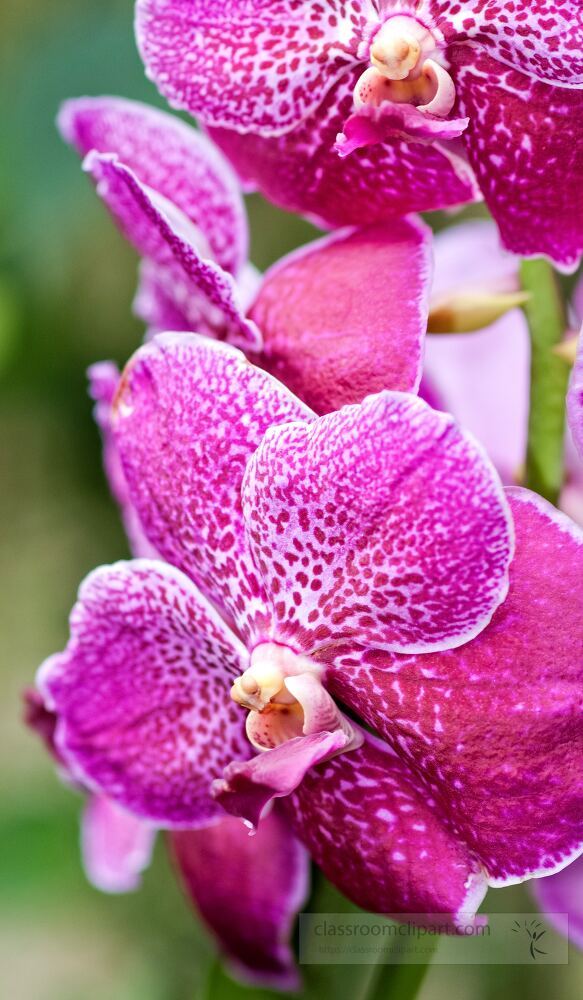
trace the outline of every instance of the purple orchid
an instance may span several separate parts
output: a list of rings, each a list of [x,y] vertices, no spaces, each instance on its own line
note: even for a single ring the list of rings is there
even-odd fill
[[[424,376],[419,392],[434,406],[450,413],[482,443],[505,483],[511,485],[520,481],[526,460],[530,350],[526,319],[520,308],[511,308],[489,325],[474,332],[430,335],[425,340]],[[500,249],[496,228],[492,222],[475,220],[452,227],[437,235],[434,242],[435,267],[430,308],[430,323],[438,321],[445,332],[453,311],[461,309],[470,320],[474,311],[492,310],[499,298],[501,308],[506,307],[520,288],[519,258]],[[575,522],[583,524],[583,464],[567,434],[565,445],[565,479],[559,505]],[[577,328],[583,319],[583,284],[581,280],[573,295],[570,323]],[[575,400],[574,388],[578,378],[575,366],[570,397]],[[571,436],[577,436],[574,425]]]
[[[567,409],[569,424],[575,445],[579,454],[583,460],[583,330],[579,337],[576,357],[570,381],[567,399]],[[583,279],[579,286],[575,304],[582,308],[579,316],[583,316]]]
[[[455,424],[414,397],[387,391],[319,419],[285,388],[230,347],[185,334],[160,336],[138,351],[121,378],[111,423],[129,494],[149,542],[167,563],[143,558],[98,569],[84,583],[71,618],[71,642],[42,667],[37,681],[45,706],[57,716],[55,743],[74,779],[149,823],[179,831],[198,827],[197,846],[173,834],[183,869],[215,854],[205,829],[225,822],[225,809],[262,828],[272,815],[281,815],[338,887],[362,906],[381,912],[438,912],[471,917],[489,884],[499,885],[558,870],[582,850],[576,704],[580,696],[581,620],[563,629],[581,571],[582,533],[542,500],[522,490],[504,494],[487,458]],[[220,899],[245,923],[227,884],[214,902],[203,867],[186,877],[214,909],[215,924],[226,921]],[[300,879],[280,897],[281,870],[274,861],[274,875],[262,887],[289,927]],[[356,717],[377,731],[376,737],[361,729]],[[278,812],[265,812],[274,798]]]
[[[143,257],[141,286],[134,307],[153,333],[169,329],[200,332],[233,343],[285,383],[320,414],[359,400],[367,393],[386,389],[417,392],[421,376],[431,273],[431,233],[417,218],[407,218],[359,230],[345,229],[310,244],[280,260],[261,280],[247,260],[248,231],[242,198],[229,167],[209,140],[178,120],[140,104],[114,98],[86,98],[65,103],[58,120],[63,136],[77,148],[101,195],[123,231]]]
[[[576,191],[583,166],[583,58],[583,19],[579,0],[322,0],[137,0],[137,40],[148,73],[171,104],[201,117],[244,178],[281,206],[306,213],[335,225],[373,223],[394,214],[442,208],[475,199],[481,189],[508,248],[523,255],[544,253],[566,268],[574,268],[583,250],[583,205]]]

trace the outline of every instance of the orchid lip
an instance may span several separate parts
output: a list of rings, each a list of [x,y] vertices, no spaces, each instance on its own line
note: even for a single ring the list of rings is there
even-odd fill
[[[398,104],[411,104],[423,112],[439,117],[446,117],[453,108],[456,96],[454,83],[445,66],[437,40],[427,28],[414,18],[405,15],[395,15],[385,22],[374,37],[370,50],[370,65],[357,82],[354,93],[355,106],[357,110],[367,106],[378,107],[386,102]]]

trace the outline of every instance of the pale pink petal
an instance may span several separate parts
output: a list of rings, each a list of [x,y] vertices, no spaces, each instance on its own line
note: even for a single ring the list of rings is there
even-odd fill
[[[198,230],[209,246],[213,257],[223,268],[236,275],[246,263],[248,251],[247,218],[239,186],[231,167],[218,150],[206,137],[175,117],[141,103],[113,97],[69,99],[60,110],[58,123],[62,135],[83,158],[91,151],[114,154],[136,175],[141,183],[161,195],[177,207]]]
[[[447,824],[447,818],[420,778],[379,741],[368,737],[363,746],[351,753],[337,757],[312,769],[294,794],[283,804],[293,827],[327,877],[349,898],[367,911],[386,913],[441,914],[450,916],[453,924],[470,924],[486,890],[486,880],[478,862]]]
[[[334,662],[328,673],[327,685],[332,694],[359,714],[407,758],[426,783],[429,792],[442,802],[451,826],[481,861],[492,884],[501,885],[551,873],[578,855],[583,846],[582,733],[583,608],[580,589],[583,570],[583,532],[548,503],[526,490],[512,489],[508,492],[516,528],[516,553],[510,569],[510,588],[506,599],[482,634],[458,649],[417,657],[392,656],[377,650],[329,650]]]
[[[260,336],[254,325],[244,317],[235,281],[231,275],[198,249],[198,238],[189,221],[173,204],[142,183],[137,175],[113,155],[90,152],[84,162],[84,167],[92,176],[102,197],[127,237],[144,257],[155,265],[158,282],[188,321],[194,325],[200,318],[202,311],[206,326],[214,330],[216,336],[255,350],[260,344]]]
[[[571,375],[567,398],[567,413],[572,437],[579,454],[583,460],[583,332],[579,337],[576,360]]]
[[[508,293],[520,290],[519,268],[520,259],[503,248],[497,226],[491,221],[483,219],[473,219],[452,225],[438,233],[434,239],[434,249],[435,263],[432,286],[432,304],[440,301],[453,292],[466,292],[489,291],[495,293]]]
[[[583,92],[549,86],[508,68],[484,52],[467,46],[454,46],[449,54],[456,71],[456,85],[461,112],[470,116],[470,124],[464,136],[469,156],[489,208],[499,228],[503,242],[508,249],[523,256],[544,254],[565,270],[574,270],[583,252],[583,190],[579,181],[583,173]]]
[[[539,905],[552,924],[576,946],[583,950],[583,858],[579,858],[556,874],[535,880],[533,884],[533,890]]]
[[[583,23],[580,0],[483,0],[465,0],[461,3],[450,0],[423,0],[417,5],[420,18],[427,17],[438,27],[448,41],[457,40],[471,42],[470,51],[477,51],[480,46],[506,64],[529,74],[539,80],[566,87],[583,87]]]
[[[273,606],[276,635],[308,653],[347,637],[387,649],[416,651],[449,648],[468,641],[485,627],[507,591],[508,569],[513,547],[511,519],[499,480],[482,451],[445,415],[432,410],[418,398],[387,391],[310,423],[296,423],[270,430],[250,462],[243,488],[243,509],[255,559]]]
[[[240,352],[206,338],[185,334],[158,336],[136,353],[125,370],[115,406],[114,432],[133,502],[149,539],[163,557],[189,574],[199,588],[249,635],[260,633],[267,623],[266,597],[246,542],[241,509],[241,485],[247,463],[269,426],[294,419],[311,419],[312,413],[275,379],[249,364]]]
[[[70,621],[71,636],[64,653],[50,659],[39,670],[38,687],[47,709],[57,715],[55,746],[74,778],[91,790],[101,792],[137,816],[162,825],[195,826],[207,823],[221,812],[209,796],[210,785],[230,760],[244,758],[251,750],[244,734],[242,716],[229,697],[230,685],[245,667],[246,653],[241,644],[183,574],[159,561],[136,560],[96,570],[83,583]]]
[[[84,865],[87,876],[95,887],[105,892],[120,893],[131,891],[139,887],[142,873],[150,862],[156,834],[155,828],[121,808],[104,795],[92,795],[84,808],[81,833],[81,843]]]
[[[325,7],[310,0],[235,0],[138,0],[136,25],[138,46],[148,74],[172,106],[182,108],[202,118],[206,123],[266,135],[278,135],[294,127],[316,108],[341,75],[358,62],[357,50],[367,23],[377,14],[372,0],[326,0]]]
[[[249,314],[262,331],[264,349],[260,362],[318,413],[330,412],[346,403],[359,402],[365,395],[385,388],[416,392],[421,374],[424,335],[426,327],[431,266],[430,233],[418,220],[399,219],[355,232],[340,232],[305,247],[284,258],[268,271]]]
[[[235,977],[256,986],[278,989],[299,989],[300,982],[290,942],[295,916],[306,900],[309,881],[309,860],[306,852],[293,835],[288,824],[279,811],[275,808],[265,818],[252,836],[241,820],[228,816],[209,827],[196,831],[175,831],[170,835],[172,848],[184,886],[196,909],[218,940]]]

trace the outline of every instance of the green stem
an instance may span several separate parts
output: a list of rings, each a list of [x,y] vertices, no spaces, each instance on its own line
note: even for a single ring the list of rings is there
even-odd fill
[[[369,981],[365,996],[366,1000],[412,1000],[416,997],[431,963],[432,957],[438,943],[434,937],[427,937],[423,939],[427,944],[428,952],[426,961],[413,964],[404,963],[400,964],[380,964],[375,967]]]
[[[565,310],[556,277],[551,265],[542,259],[523,261],[521,268],[522,288],[530,295],[524,309],[529,328],[531,347],[530,400],[525,485],[553,503],[557,503],[563,481],[563,461],[565,414],[565,401],[570,367],[565,360],[553,353],[553,349],[563,338],[566,328]]]

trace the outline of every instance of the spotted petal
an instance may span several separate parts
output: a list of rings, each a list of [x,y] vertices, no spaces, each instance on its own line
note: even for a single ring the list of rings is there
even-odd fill
[[[356,53],[366,22],[376,14],[372,0],[326,0],[325,9],[309,0],[212,0],[138,0],[136,25],[138,45],[148,73],[172,106],[182,108],[202,118],[206,123],[264,135],[278,135],[294,127],[315,109],[340,76],[357,63]]]
[[[233,131],[211,128],[212,137],[226,154],[247,186],[255,186],[268,198],[285,209],[303,214],[334,227],[348,225],[360,227],[410,213],[450,207],[479,199],[481,195],[463,149],[455,140],[429,146],[397,139],[356,151],[344,160],[333,149],[344,123],[353,110],[353,92],[360,71],[347,74],[325,99],[318,111],[292,132],[277,139],[266,139],[254,134],[240,135]]]
[[[157,192],[178,208],[193,225],[197,227],[210,248],[213,258],[225,269],[236,275],[246,263],[248,252],[248,233],[247,218],[239,186],[231,167],[213,144],[205,136],[177,118],[142,103],[113,97],[71,99],[63,104],[58,117],[58,125],[63,137],[83,158],[91,151],[115,154],[149,188]]]
[[[291,638],[309,652],[348,636],[386,649],[420,651],[456,647],[481,632],[506,594],[509,563],[512,555],[512,525],[499,480],[486,458],[446,414],[437,413],[416,397],[386,392],[309,423],[297,423],[269,430],[249,465],[243,488],[243,508],[255,559],[272,600],[277,636]]]
[[[234,975],[254,985],[282,989],[298,989],[300,982],[290,944],[293,922],[307,895],[309,876],[308,856],[293,834],[282,814],[275,808],[265,818],[252,836],[240,819],[227,816],[207,829],[176,831],[171,834],[172,849],[186,889],[194,905],[218,939]]]
[[[446,818],[420,779],[381,742],[368,737],[361,748],[320,765],[309,772],[296,792],[283,805],[293,827],[327,877],[349,898],[367,911],[385,913],[450,914],[453,924],[470,923],[486,891],[486,881],[479,864],[466,847],[447,827]]]
[[[81,842],[84,865],[88,878],[94,886],[106,892],[117,893],[127,892],[138,888],[143,871],[150,863],[156,832],[154,828],[121,808],[105,796],[95,795],[89,798],[83,814]]]
[[[158,282],[191,325],[200,324],[202,314],[206,331],[252,350],[260,345],[260,337],[254,325],[245,319],[234,278],[199,249],[199,235],[187,218],[174,204],[141,182],[137,175],[113,154],[101,154],[93,151],[85,158],[84,167],[91,174],[97,185],[97,190],[115,217],[126,236],[143,256],[155,264]]]
[[[249,752],[240,714],[229,698],[230,685],[245,665],[245,649],[185,576],[167,565],[149,560],[137,560],[95,570],[82,585],[71,619],[71,637],[64,652],[49,659],[39,672],[38,686],[48,710],[57,714],[55,746],[73,776],[86,787],[104,794],[139,817],[164,825],[199,826],[215,818],[220,811],[209,795],[210,785],[230,760],[244,758]]]
[[[431,794],[443,802],[451,826],[483,863],[491,884],[500,885],[551,873],[579,854],[583,846],[583,802],[580,776],[583,764],[582,693],[583,607],[580,588],[583,569],[583,532],[543,500],[525,490],[509,490],[516,531],[516,553],[511,566],[509,594],[485,631],[461,648],[421,657],[388,656],[377,650],[338,652],[328,677],[329,688],[411,760],[416,770],[423,775]]]
[[[310,419],[313,414],[276,380],[248,363],[240,352],[202,337],[183,334],[158,336],[136,353],[125,370],[113,420],[114,432],[134,505],[149,540],[163,557],[190,575],[200,589],[248,634],[256,634],[266,623],[266,597],[250,555],[244,531],[241,507],[241,486],[246,465],[269,426],[293,419]]]
[[[461,112],[471,118],[465,136],[469,157],[489,208],[499,227],[505,247],[521,255],[545,254],[566,270],[575,269],[583,251],[583,203],[579,179],[583,172],[583,92],[551,87],[505,67],[487,54],[466,46],[455,46],[450,53],[456,74],[456,84]]]
[[[470,0],[456,4],[450,0],[422,0],[418,16],[432,18],[448,41],[460,40],[472,42],[471,50],[481,47],[501,62],[524,72],[540,81],[566,87],[583,87],[583,22],[580,0]]]
[[[416,392],[420,380],[431,268],[429,231],[417,220],[400,219],[356,232],[338,233],[311,244],[281,260],[266,275],[249,314],[262,331],[264,346],[262,364],[316,411],[323,414],[346,403],[359,402],[364,395],[386,388]]]

